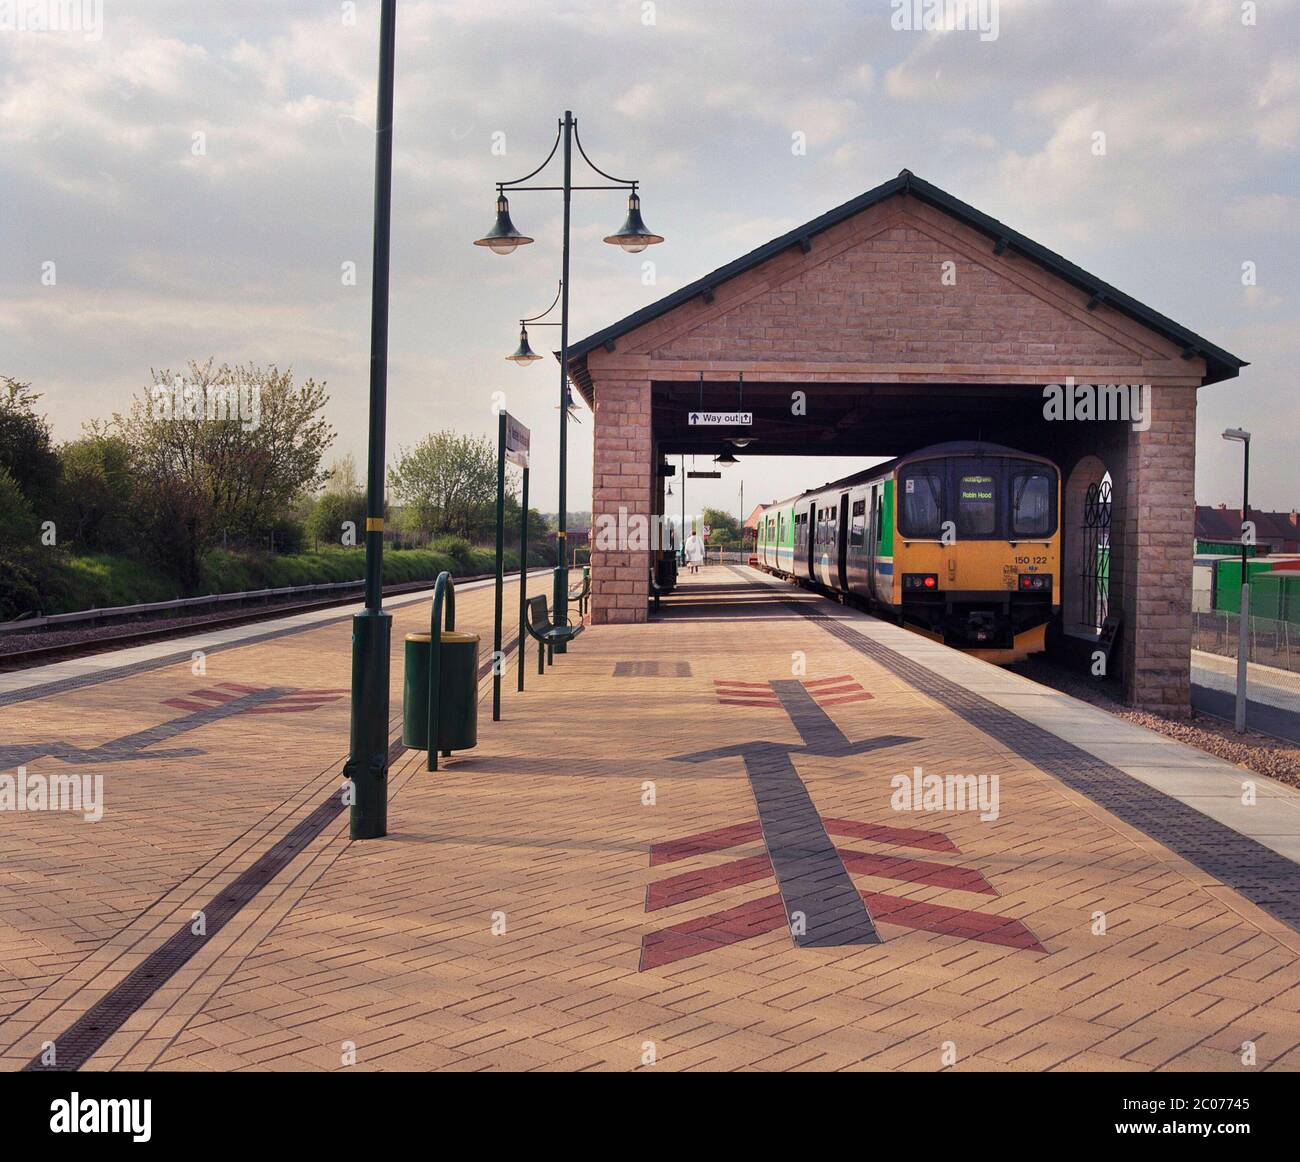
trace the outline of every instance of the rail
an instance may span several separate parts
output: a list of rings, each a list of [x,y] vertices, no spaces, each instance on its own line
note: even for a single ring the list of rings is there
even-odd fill
[[[152,614],[170,613],[212,606],[217,608],[236,603],[322,596],[353,590],[361,593],[364,589],[364,579],[206,595],[125,606],[106,607],[74,612],[16,619],[0,623],[0,634],[98,623],[103,621],[126,620]],[[385,594],[398,594],[432,588],[435,584],[435,578],[417,581],[396,583],[384,587]],[[462,577],[462,582],[485,579],[496,574],[486,573]]]

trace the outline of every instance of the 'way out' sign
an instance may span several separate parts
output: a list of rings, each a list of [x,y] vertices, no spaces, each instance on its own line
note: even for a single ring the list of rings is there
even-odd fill
[[[689,425],[694,426],[745,426],[752,425],[752,412],[717,412],[691,411],[689,415]]]

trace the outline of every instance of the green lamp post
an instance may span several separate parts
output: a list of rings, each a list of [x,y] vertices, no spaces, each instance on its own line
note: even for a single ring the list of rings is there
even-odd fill
[[[638,182],[616,178],[595,166],[584,151],[577,129],[577,120],[566,110],[550,152],[540,166],[517,180],[498,183],[497,215],[491,230],[473,243],[504,255],[535,240],[519,232],[511,221],[507,191],[537,191],[562,192],[563,200],[562,268],[559,287],[561,344],[560,353],[559,507],[558,512],[557,559],[553,591],[553,623],[562,625],[568,622],[567,473],[567,424],[572,403],[568,378],[569,277],[572,191],[617,189],[629,191],[627,218],[618,231],[604,238],[605,243],[618,246],[628,253],[637,253],[665,239],[647,229],[641,215]],[[572,153],[574,145],[589,168],[612,185],[574,185],[572,178]],[[552,160],[563,143],[563,185],[525,185],[543,171]],[[527,320],[521,320],[520,347],[508,358],[524,367],[538,358],[527,343]]]
[[[345,775],[351,786],[350,834],[353,839],[379,838],[386,834],[391,616],[382,609],[382,560],[383,548],[390,224],[391,213],[392,137],[396,0],[384,0],[381,7],[372,276],[371,352],[369,382],[369,432],[365,545],[365,609],[353,618],[350,743]]]

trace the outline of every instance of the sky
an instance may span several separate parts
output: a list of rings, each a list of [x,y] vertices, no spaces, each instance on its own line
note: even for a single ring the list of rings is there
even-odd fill
[[[511,200],[515,224],[538,242],[504,258],[470,244],[492,224],[496,182],[522,176],[544,159],[565,108],[574,110],[588,154],[603,170],[640,181],[645,222],[668,241],[636,257],[601,242],[622,220],[626,204],[616,191],[574,195],[571,335],[585,336],[907,168],[1252,363],[1239,377],[1200,391],[1197,502],[1240,502],[1240,448],[1219,438],[1228,425],[1252,430],[1252,505],[1285,510],[1300,505],[1300,399],[1291,382],[1300,361],[1300,52],[1297,0],[985,0],[983,28],[896,29],[907,13],[885,0],[401,0],[397,28],[388,429],[389,457],[442,427],[489,435],[499,399],[533,431],[532,496],[542,510],[555,510],[558,370],[550,358],[522,369],[504,359],[517,342],[518,318],[544,310],[559,279],[560,197],[523,192]],[[0,373],[33,383],[60,439],[76,438],[84,421],[122,411],[157,369],[182,370],[188,360],[274,364],[328,384],[336,454],[366,454],[378,3],[295,0],[77,0],[87,15],[76,27],[40,32],[14,14],[43,0],[0,0]],[[865,460],[746,457],[719,482],[691,482],[688,507],[739,510],[742,480],[747,507],[859,469]],[[570,510],[590,508],[592,422],[584,407],[570,433]],[[533,346],[548,351],[556,331],[534,331]]]

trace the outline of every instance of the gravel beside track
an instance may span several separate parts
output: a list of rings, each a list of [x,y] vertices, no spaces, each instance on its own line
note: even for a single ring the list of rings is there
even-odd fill
[[[1272,736],[1249,730],[1238,736],[1232,724],[1195,710],[1189,718],[1175,718],[1126,706],[1121,702],[1113,685],[1082,676],[1044,658],[1032,658],[1009,668],[1020,675],[1103,709],[1116,716],[1211,754],[1228,762],[1295,787],[1300,787],[1300,747]]]

